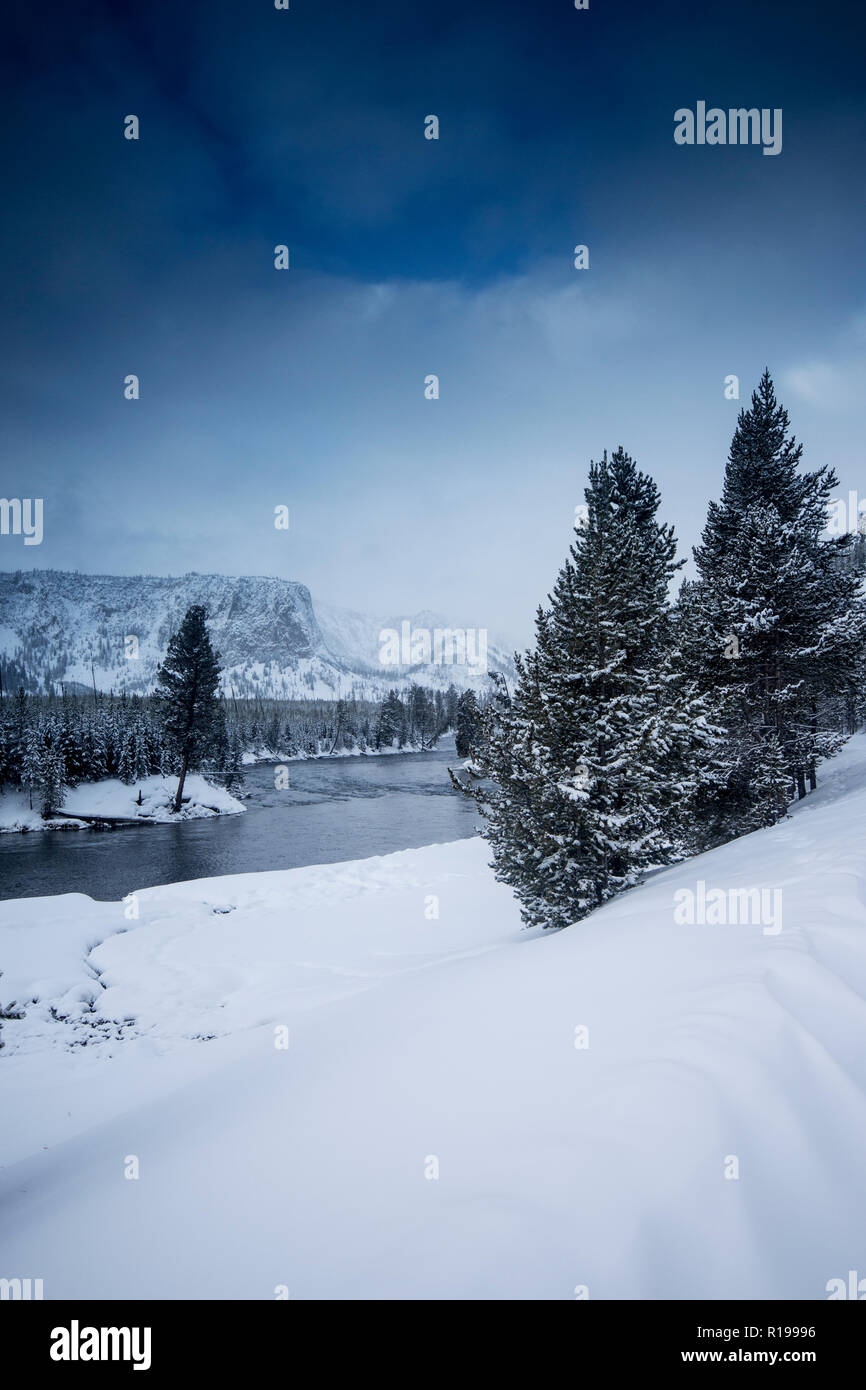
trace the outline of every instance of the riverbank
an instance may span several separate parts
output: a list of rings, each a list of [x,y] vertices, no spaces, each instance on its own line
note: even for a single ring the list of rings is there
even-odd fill
[[[301,751],[289,753],[280,753],[263,747],[254,752],[250,751],[244,753],[242,759],[244,766],[312,761],[334,758],[373,757],[426,753],[447,744],[450,738],[452,746],[454,736],[452,731],[448,731],[437,739],[432,748],[416,743],[404,743],[401,747],[396,743],[379,747],[372,746],[345,748],[333,751],[328,750],[312,753]]]
[[[110,833],[0,834],[0,900],[77,892],[102,900],[117,900],[138,889],[217,875],[282,869],[365,858],[432,843],[457,840],[476,833],[478,817],[474,804],[454,791],[447,773],[455,758],[453,746],[428,752],[381,756],[308,758],[285,764],[262,763],[245,768],[243,792],[235,792],[246,814],[208,815],[185,820],[112,825]]]
[[[115,778],[81,784],[67,791],[62,808],[63,815],[44,819],[38,810],[31,808],[28,793],[21,791],[4,792],[0,798],[0,833],[86,829],[96,825],[173,824],[195,819],[244,813],[245,808],[239,800],[224,788],[214,785],[198,774],[188,774],[185,782],[183,804],[180,813],[174,813],[173,803],[177,788],[177,777],[149,776],[128,785]]]
[[[185,785],[184,804],[180,813],[174,814],[172,804],[178,778],[151,776],[127,785],[116,779],[82,783],[67,791],[59,814],[45,819],[38,810],[38,793],[33,794],[37,809],[32,808],[29,794],[19,789],[0,793],[0,834],[40,831],[63,831],[143,824],[170,824],[220,815],[234,815],[246,810],[241,800],[198,774],[188,774]],[[393,745],[385,747],[341,749],[337,751],[280,753],[264,748],[242,755],[245,768],[350,758],[398,756],[434,752],[419,744]],[[453,735],[449,732],[439,738],[436,745],[453,746]]]

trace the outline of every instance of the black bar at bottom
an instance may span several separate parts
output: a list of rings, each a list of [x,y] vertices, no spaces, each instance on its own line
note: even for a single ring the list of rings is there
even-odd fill
[[[310,1356],[322,1372],[333,1372],[335,1360],[344,1359],[356,1374],[406,1363],[407,1352],[413,1344],[422,1372],[429,1374],[441,1356],[442,1374],[452,1376],[462,1360],[448,1333],[464,1334],[474,1348],[473,1359],[525,1358],[540,1372],[548,1354],[575,1366],[599,1370],[698,1371],[707,1366],[807,1367],[826,1375],[859,1363],[866,1327],[863,1311],[840,1302],[631,1302],[576,1301],[564,1309],[553,1304],[517,1305],[475,1302],[400,1302],[396,1319],[389,1304],[348,1301],[320,1303],[299,1300],[294,1302],[88,1302],[3,1302],[0,1306],[0,1361],[7,1384],[38,1369],[59,1383],[70,1376],[133,1375],[136,1381],[177,1373],[249,1376],[257,1365],[274,1364],[308,1379]]]

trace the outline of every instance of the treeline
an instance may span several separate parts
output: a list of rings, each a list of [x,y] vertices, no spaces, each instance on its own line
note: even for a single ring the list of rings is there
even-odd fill
[[[472,748],[474,784],[498,878],[515,888],[527,924],[564,927],[638,881],[644,872],[781,820],[791,802],[816,786],[818,768],[863,721],[866,625],[861,572],[863,545],[850,534],[827,534],[831,492],[839,485],[831,469],[799,472],[802,448],[789,434],[789,421],[766,371],[746,410],[741,411],[728,458],[721,501],[711,502],[700,544],[694,551],[697,577],[681,586],[676,603],[669,602],[670,583],[681,565],[672,528],[657,519],[660,498],[656,485],[621,448],[590,467],[584,519],[546,605],[538,609],[535,648],[517,659],[517,683],[487,705]]]
[[[0,789],[20,788],[28,793],[31,806],[48,815],[62,806],[64,790],[79,783],[117,777],[128,785],[152,775],[180,776],[184,746],[170,726],[164,701],[157,696],[97,694],[36,695],[19,688],[0,702]],[[402,698],[392,691],[383,701],[220,700],[190,767],[237,791],[242,786],[244,758],[316,756],[397,748],[430,748],[455,722],[459,693],[453,686],[445,692],[414,686]]]
[[[224,702],[228,727],[236,733],[244,750],[259,756],[306,756],[355,751],[367,752],[393,748],[432,748],[443,733],[454,726],[460,693],[451,685],[445,692],[414,685],[402,697],[392,689],[381,702],[355,699],[331,701],[258,699],[254,701],[230,700]]]

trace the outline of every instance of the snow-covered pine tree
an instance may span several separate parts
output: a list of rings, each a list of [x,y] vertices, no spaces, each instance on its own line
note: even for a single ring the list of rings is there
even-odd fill
[[[23,757],[23,752],[27,726],[29,717],[29,703],[27,694],[23,687],[17,686],[13,702],[13,725],[20,752]]]
[[[287,717],[283,724],[280,741],[279,752],[280,756],[290,758],[298,755],[299,747],[292,725],[291,719]],[[236,726],[237,745],[241,759],[245,746],[245,742],[240,731]]]
[[[41,798],[40,807],[42,816],[47,818],[62,807],[65,792],[67,785],[67,778],[64,754],[59,743],[54,743],[46,749],[43,755],[40,788]]]
[[[760,745],[751,761],[755,769],[750,789],[751,799],[751,812],[750,821],[759,828],[771,826],[784,816],[791,798],[791,779],[786,759],[775,732],[771,732],[760,740]]]
[[[405,737],[405,712],[403,704],[395,690],[391,689],[380,707],[375,734],[375,744],[377,748],[390,747],[395,741],[402,747]]]
[[[699,813],[713,842],[762,826],[782,816],[794,791],[805,796],[807,779],[814,786],[817,762],[834,751],[843,738],[838,725],[838,707],[863,690],[866,616],[858,577],[850,560],[851,536],[826,536],[829,496],[838,483],[831,469],[800,473],[801,447],[789,433],[789,415],[778,403],[769,371],[765,371],[747,409],[741,411],[730,449],[721,502],[711,502],[701,543],[695,550],[698,581],[683,586],[678,605],[680,640],[688,673],[711,699],[713,719],[726,728],[725,754],[727,773],[713,793],[704,796]]]
[[[216,774],[222,781],[228,771],[229,757],[229,737],[228,722],[222,702],[214,722],[213,735],[207,759],[204,765],[206,772]]]
[[[5,782],[14,779],[17,765],[16,752],[16,744],[13,726],[10,721],[4,719],[0,724],[0,793],[2,793]]]
[[[237,730],[233,728],[229,735],[228,742],[225,783],[226,789],[236,793],[242,789],[244,785],[243,747]]]
[[[161,738],[158,747],[158,770],[160,776],[167,777],[178,773],[177,759],[171,747],[165,740]]]
[[[146,730],[142,719],[138,718],[133,726],[132,735],[132,765],[133,781],[139,781],[146,779],[150,774],[150,754]]]
[[[11,782],[23,785],[22,771],[26,742],[29,711],[28,706],[28,698],[23,688],[19,686],[16,690],[12,701],[4,700],[3,705],[6,712],[7,744],[7,776]]]
[[[655,520],[660,498],[654,483],[621,448],[590,467],[586,525],[578,532],[546,608],[537,610],[535,650],[516,658],[517,683],[510,699],[502,683],[486,712],[474,769],[483,779],[471,792],[482,809],[496,876],[514,888],[527,924],[561,928],[589,913],[615,893],[634,884],[647,867],[668,862],[683,852],[683,824],[698,787],[699,760],[715,740],[702,703],[673,668],[667,589],[677,565],[673,530]]]
[[[184,784],[187,772],[210,754],[219,730],[221,710],[217,696],[220,672],[219,653],[214,652],[207,629],[205,608],[194,604],[187,611],[178,631],[170,640],[166,657],[157,671],[155,700],[161,715],[166,740],[171,743],[180,761],[179,781],[174,803],[174,813],[180,812]]]
[[[28,795],[29,807],[33,808],[33,792],[41,787],[43,774],[43,741],[41,728],[34,718],[30,718],[26,723],[23,734],[23,751],[21,759],[21,782]]]
[[[430,748],[434,746],[438,735],[438,722],[435,705],[425,688],[413,683],[409,687],[406,703],[409,742],[419,745],[423,748]]]
[[[132,729],[127,728],[123,736],[118,765],[118,776],[121,781],[128,785],[132,783],[135,777],[134,768],[134,741]]]
[[[125,731],[112,696],[104,722],[106,758],[106,767],[109,776],[118,776],[125,735]]]
[[[52,731],[52,741],[62,755],[65,771],[67,786],[75,787],[85,774],[85,766],[84,749],[79,724],[70,707],[72,703],[69,697],[64,695],[60,720],[54,720]]]
[[[455,744],[457,755],[462,758],[468,758],[477,740],[480,728],[481,717],[477,699],[473,690],[467,689],[460,696],[457,702],[455,720]]]
[[[83,780],[92,781],[97,781],[107,777],[107,764],[105,740],[101,719],[92,719],[87,722],[85,733],[85,750],[86,770]]]

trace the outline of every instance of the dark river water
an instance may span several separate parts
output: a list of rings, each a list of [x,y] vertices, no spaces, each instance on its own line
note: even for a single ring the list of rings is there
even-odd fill
[[[472,836],[479,819],[475,804],[452,789],[446,767],[459,764],[451,739],[449,745],[429,753],[324,759],[288,763],[289,788],[275,790],[273,764],[246,768],[246,813],[167,825],[149,825],[104,831],[83,830],[0,835],[0,899],[80,892],[102,900],[117,900],[137,889],[196,878],[350,860]]]

